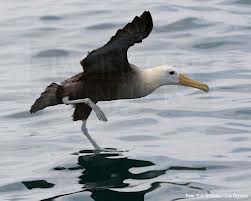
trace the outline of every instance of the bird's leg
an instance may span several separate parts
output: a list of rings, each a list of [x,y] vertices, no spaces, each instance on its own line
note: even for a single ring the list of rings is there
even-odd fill
[[[83,133],[88,139],[94,147],[95,148],[95,152],[99,154],[101,152],[119,153],[122,152],[115,149],[111,149],[101,148],[95,141],[88,132],[86,125],[86,120],[83,120],[83,122],[81,128],[81,129]]]
[[[69,97],[67,96],[62,98],[62,102],[67,105],[72,104],[84,103],[91,107],[96,114],[99,120],[103,121],[107,121],[107,119],[104,113],[92,100],[88,98],[82,99],[73,100],[69,100]],[[91,143],[94,146],[95,150],[95,151],[99,152],[104,150],[106,149],[102,149],[95,141],[88,132],[86,125],[86,120],[83,120],[83,122],[81,128],[81,129],[83,133]]]
[[[88,139],[97,151],[102,150],[102,149],[94,140],[88,132],[86,125],[86,120],[83,120],[83,122],[81,128],[81,129],[83,133]]]
[[[103,121],[107,121],[107,119],[104,113],[100,108],[100,107],[95,104],[90,98],[81,99],[73,100],[69,100],[69,97],[67,96],[62,98],[62,102],[67,105],[69,104],[73,104],[84,103],[91,107],[96,114],[99,120]]]
[[[92,100],[88,98],[82,99],[73,100],[69,100],[69,97],[67,96],[62,98],[62,102],[67,105],[69,104],[73,104],[84,103],[91,107],[93,109],[97,116],[99,120],[103,121],[107,121],[107,119],[104,113]],[[116,150],[110,149],[105,149],[100,147],[91,136],[88,132],[86,125],[86,120],[83,120],[83,122],[81,128],[81,129],[83,133],[88,139],[94,147],[96,152],[98,153],[103,152],[121,152]]]

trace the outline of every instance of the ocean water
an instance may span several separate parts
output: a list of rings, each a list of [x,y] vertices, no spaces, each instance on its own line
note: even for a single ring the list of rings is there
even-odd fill
[[[214,0],[202,1],[198,0],[148,1],[139,0],[131,2],[110,0],[101,2],[74,0],[70,1],[63,0],[25,1],[13,0],[0,2],[0,47],[0,137],[0,201],[33,201],[42,200],[53,201],[144,201],[170,201],[187,199],[193,201],[236,200],[238,195],[242,201],[251,200],[251,38],[251,0]],[[60,106],[48,108],[33,115],[29,113],[30,106],[48,84],[55,82],[59,82],[83,70],[78,62],[90,51],[105,44],[117,30],[133,19],[134,15],[140,15],[145,9],[152,12],[154,27],[150,36],[141,44],[137,44],[131,48],[128,55],[130,62],[142,68],[147,68],[162,64],[172,65],[196,79],[207,83],[210,87],[210,93],[205,93],[194,89],[175,86],[162,87],[147,97],[135,100],[124,100],[98,103],[108,117],[108,123],[99,122],[92,112],[87,125],[91,134],[102,147],[124,150],[120,153],[105,153],[98,155],[94,154],[91,145],[80,131],[81,122],[72,122],[71,117],[73,110],[70,106]]]

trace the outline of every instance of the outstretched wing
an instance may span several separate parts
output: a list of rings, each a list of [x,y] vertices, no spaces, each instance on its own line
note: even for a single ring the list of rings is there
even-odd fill
[[[127,50],[136,43],[139,43],[150,34],[151,30],[152,30],[153,24],[151,15],[149,11],[145,11],[140,17],[136,16],[131,23],[128,23],[123,29],[119,29],[116,33],[110,40],[107,44],[89,53],[87,57],[80,62],[83,67],[84,71],[88,74],[95,73],[120,72],[127,72],[131,70],[131,68],[127,58]]]

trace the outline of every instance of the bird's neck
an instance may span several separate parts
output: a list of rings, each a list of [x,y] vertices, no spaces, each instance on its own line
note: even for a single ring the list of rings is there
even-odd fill
[[[155,67],[153,68],[147,69],[143,71],[142,72],[141,77],[142,81],[141,82],[143,85],[144,90],[143,90],[145,95],[147,95],[151,93],[162,85],[160,78],[160,73]]]
[[[145,81],[143,81],[145,85],[153,89],[154,90],[158,88],[164,84],[162,83],[160,77],[161,79],[161,73],[157,67],[152,67],[154,68],[150,68],[143,71],[143,80]]]

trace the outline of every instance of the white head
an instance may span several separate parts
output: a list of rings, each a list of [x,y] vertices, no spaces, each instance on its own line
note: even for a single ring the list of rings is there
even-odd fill
[[[165,85],[180,85],[187,86],[200,89],[201,90],[208,92],[209,88],[206,84],[193,80],[182,73],[179,72],[173,67],[165,65],[160,65],[162,66],[159,66],[149,69],[146,70],[147,80],[153,83],[158,87]]]
[[[179,74],[175,68],[170,66],[164,65],[160,65],[162,66],[157,66],[151,69],[152,71],[152,75],[156,78],[154,79],[158,80],[160,86],[167,85],[175,85],[179,83]]]

